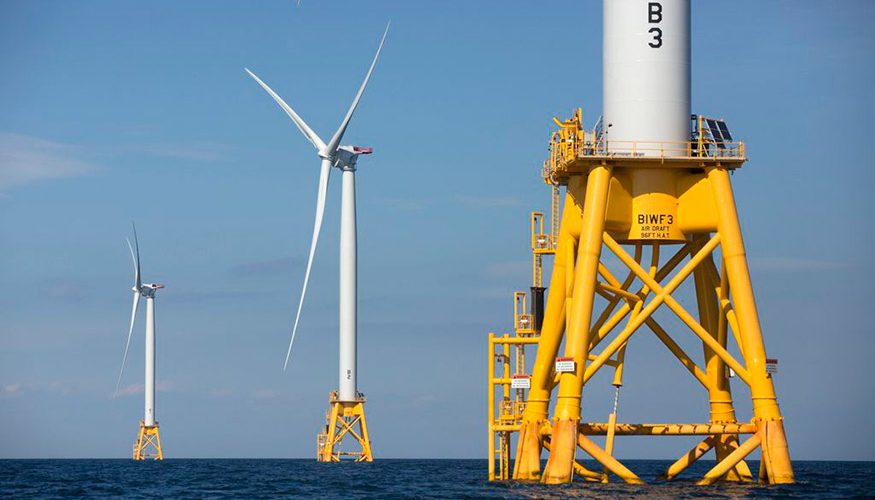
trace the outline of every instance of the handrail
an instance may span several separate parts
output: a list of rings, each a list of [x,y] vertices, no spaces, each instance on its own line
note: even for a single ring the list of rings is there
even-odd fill
[[[627,141],[609,140],[604,142],[604,147],[602,151],[594,151],[587,149],[579,150],[575,156],[565,156],[565,161],[570,160],[576,157],[586,157],[590,156],[605,157],[650,157],[666,159],[675,158],[727,158],[744,159],[744,143],[740,141],[730,142],[722,142],[719,147],[714,143],[705,142],[701,144],[697,141]]]
[[[559,129],[551,134],[549,148],[549,158],[544,162],[543,175],[546,180],[552,181],[555,173],[565,165],[579,159],[586,158],[621,159],[625,158],[636,159],[678,160],[709,159],[745,160],[745,146],[742,141],[718,142],[704,138],[700,131],[696,141],[634,141],[608,140],[606,134],[599,134],[597,127],[590,131],[583,131],[581,113],[579,108],[570,119],[563,121],[554,118],[554,122],[559,125]]]

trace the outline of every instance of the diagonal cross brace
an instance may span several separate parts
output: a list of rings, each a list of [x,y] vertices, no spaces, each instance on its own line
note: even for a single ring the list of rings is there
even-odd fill
[[[720,241],[720,233],[715,234],[695,255],[664,288],[635,262],[610,235],[604,233],[603,239],[608,248],[620,258],[629,268],[633,270],[642,282],[653,290],[657,295],[645,309],[649,310],[647,317],[664,302],[702,341],[709,348],[733,369],[740,378],[750,385],[750,377],[748,371],[671,296],[671,294],[681,283],[716,247]],[[621,336],[627,333],[625,329]],[[630,336],[632,332],[629,332],[626,337]]]

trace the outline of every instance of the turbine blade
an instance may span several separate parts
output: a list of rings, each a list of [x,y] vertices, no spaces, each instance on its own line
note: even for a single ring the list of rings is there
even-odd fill
[[[387,23],[387,25],[378,48],[367,73],[347,113],[343,121],[340,126],[332,137],[325,149],[325,154],[330,157],[338,148],[352,116],[358,105],[361,97],[368,83],[379,57],[389,29],[390,23]]]
[[[140,295],[140,291],[134,291],[133,302],[130,323],[123,359],[123,360],[118,378],[116,388],[113,397],[117,396],[118,391],[125,366],[130,343],[137,313]]]
[[[270,95],[292,120],[300,131],[314,146],[317,150],[321,150],[325,148],[325,144],[321,139],[306,123],[287,103],[256,75],[247,68],[244,68],[247,73]]]
[[[139,259],[138,246],[136,252],[136,254],[134,249],[131,244],[130,240],[126,238],[127,243],[130,251],[135,275],[134,278],[134,287],[139,290],[141,287],[141,283],[140,270]]]
[[[307,289],[312,266],[322,223],[326,201],[328,183],[332,166],[332,162],[327,159],[322,159],[317,197],[317,204],[312,238],[304,280],[303,287],[297,310],[290,342],[284,364],[283,371],[285,372],[288,364],[298,325]]]

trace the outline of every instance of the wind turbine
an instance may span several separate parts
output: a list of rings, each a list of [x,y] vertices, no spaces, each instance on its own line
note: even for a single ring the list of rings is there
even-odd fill
[[[144,418],[140,423],[139,433],[133,449],[133,460],[153,459],[158,460],[163,460],[163,453],[161,448],[158,423],[155,418],[155,388],[156,384],[155,365],[155,298],[157,290],[164,288],[164,284],[150,283],[142,283],[141,278],[138,240],[135,226],[132,223],[133,228],[134,244],[127,238],[127,243],[131,256],[134,270],[133,301],[129,329],[121,368],[117,382],[115,394],[117,395],[124,369],[137,314],[140,297],[146,297],[145,359],[145,384],[144,388],[145,400]]]
[[[327,417],[326,429],[318,438],[317,458],[321,461],[338,461],[341,454],[333,449],[356,421],[360,424],[360,434],[351,433],[362,447],[361,453],[343,453],[356,455],[358,461],[372,461],[372,456],[363,409],[364,397],[357,391],[356,370],[357,300],[357,248],[355,171],[359,155],[373,153],[372,148],[340,144],[377,63],[389,28],[388,23],[366,75],[341,124],[326,144],[283,99],[250,70],[245,70],[277,103],[314,147],[320,159],[320,171],[314,227],[302,289],[289,345],[283,369],[286,370],[299,323],[324,214],[329,178],[332,167],[341,169],[342,185],[339,274],[340,278],[339,311],[340,340],[339,345],[339,390],[330,396],[331,409]]]

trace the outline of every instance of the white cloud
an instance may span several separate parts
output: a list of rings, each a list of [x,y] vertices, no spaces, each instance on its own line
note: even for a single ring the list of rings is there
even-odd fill
[[[0,190],[46,180],[74,177],[86,175],[97,169],[87,161],[81,159],[82,153],[81,149],[75,146],[53,142],[35,137],[20,134],[0,133]]]
[[[126,396],[140,394],[144,393],[144,384],[133,384],[120,388],[117,394],[119,396]],[[173,389],[174,383],[171,381],[159,381],[156,386],[156,390],[159,392],[168,392]]]
[[[275,399],[279,397],[279,392],[273,389],[259,389],[252,392],[252,398],[259,400],[270,400]]]
[[[82,285],[79,283],[71,281],[59,279],[51,282],[44,288],[44,293],[53,299],[68,301],[81,301],[85,296],[82,290]]]
[[[236,395],[235,391],[229,388],[215,388],[209,391],[209,397],[214,398],[220,399],[232,397]]]
[[[7,384],[0,387],[0,394],[7,396],[19,396],[22,392],[22,388],[21,384],[17,383]]]

